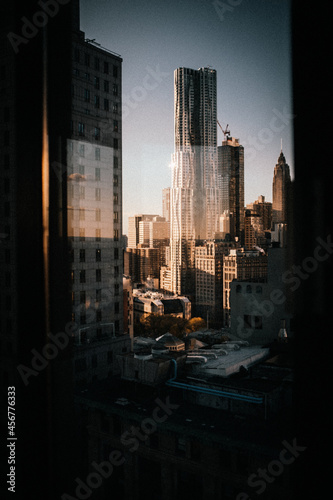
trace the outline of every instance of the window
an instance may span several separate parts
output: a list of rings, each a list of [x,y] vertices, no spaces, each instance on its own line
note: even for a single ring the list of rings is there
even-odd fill
[[[100,168],[96,167],[98,168],[95,168],[95,181],[100,181],[101,179],[101,172]]]
[[[78,133],[80,136],[84,136],[85,134],[85,127],[84,123],[80,122],[78,124]]]
[[[108,99],[104,99],[104,110],[109,111],[109,101]]]
[[[101,220],[101,209],[97,208],[99,209],[96,209],[95,214],[95,221],[100,222]]]
[[[84,157],[85,155],[85,146],[84,144],[80,144],[79,147],[79,156]]]
[[[100,97],[96,95],[95,94],[94,101],[95,108],[99,108],[100,106]]]
[[[79,260],[81,263],[85,262],[85,249],[80,249],[79,256]]]
[[[84,221],[85,219],[85,210],[84,208],[80,208],[79,211],[79,220]]]
[[[117,78],[118,76],[118,67],[114,65],[113,66],[113,77]]]
[[[102,298],[102,291],[101,289],[97,289],[96,292],[96,302],[101,302]]]
[[[101,282],[101,269],[96,269],[96,282]]]
[[[95,230],[95,241],[100,242],[101,240],[101,230],[102,229],[98,228],[96,229]]]
[[[263,328],[262,321],[262,316],[258,316],[244,315],[244,328],[251,329],[255,329],[260,330]]]
[[[85,65],[90,66],[90,55],[86,53],[84,55]]]
[[[119,239],[119,231],[118,229],[114,229],[114,241],[118,241]]]
[[[85,283],[86,281],[86,277],[85,270],[81,270],[80,269],[79,274],[80,283]]]
[[[95,76],[94,79],[94,85],[95,89],[100,89],[100,78]]]
[[[113,113],[118,114],[118,103],[113,103]]]
[[[90,91],[89,89],[85,89],[84,92],[84,98],[85,102],[90,102]]]
[[[100,153],[100,148],[97,148],[96,146],[95,151],[95,160],[100,161],[101,156]]]
[[[105,92],[109,92],[109,82],[108,80],[104,80],[104,90]]]
[[[109,63],[104,61],[104,65],[103,66],[104,72],[105,74],[109,74]]]
[[[119,212],[114,212],[114,219],[113,219],[115,223],[118,223],[119,222],[118,213]]]
[[[120,285],[119,284],[115,284],[114,287],[114,294],[115,296],[119,295],[119,289]]]
[[[96,312],[96,322],[98,322],[102,321],[102,311],[101,309],[97,309]]]
[[[96,201],[100,201],[101,199],[101,189],[99,188],[95,188],[95,199]]]
[[[119,313],[119,302],[115,302],[114,307],[114,311],[116,314]]]
[[[114,275],[115,277],[119,277],[119,266],[114,266]]]
[[[86,302],[86,292],[84,291],[80,291],[80,304],[85,304]]]
[[[256,293],[258,294],[262,294],[262,287],[261,286],[257,286],[256,289]]]
[[[113,178],[113,184],[116,188],[118,185],[118,175],[114,175]]]
[[[94,62],[94,66],[95,70],[99,71],[100,67],[100,61],[98,57],[95,57]]]
[[[262,321],[262,317],[260,316],[254,316],[252,322],[254,328],[257,329],[261,330],[263,328]]]
[[[119,328],[120,324],[119,320],[115,320],[114,325],[114,330],[115,334],[119,334]]]
[[[85,169],[84,165],[79,165],[79,174],[84,175],[85,173]]]
[[[81,241],[85,241],[85,228],[80,228],[79,231],[79,240]]]
[[[247,285],[246,288],[246,293],[252,293],[252,286],[251,285]]]
[[[118,132],[118,120],[114,120],[113,123],[113,130],[114,132]]]
[[[114,138],[113,141],[113,145],[114,149],[115,149],[117,150],[119,146],[118,147],[119,142],[117,138]]]
[[[118,95],[118,86],[117,84],[113,84],[113,95],[116,96]]]
[[[75,62],[80,62],[80,52],[78,48],[75,48],[74,53],[74,58]]]
[[[101,249],[96,249],[96,262],[101,262]]]
[[[86,80],[90,80],[90,73],[85,72],[84,75],[84,77]]]
[[[117,169],[119,164],[119,160],[118,157],[114,156],[113,161],[113,165],[114,169]]]
[[[114,258],[116,261],[119,257],[119,250],[118,248],[114,248]]]
[[[94,353],[91,357],[91,364],[93,368],[97,367],[97,355],[95,354]]]
[[[236,288],[236,293],[241,293],[242,292],[242,288],[241,285],[237,285]]]
[[[113,201],[116,206],[118,203],[118,194],[116,193],[114,193],[113,197]]]
[[[100,129],[99,127],[95,127],[95,133],[94,131],[95,136],[95,140],[100,140]]]

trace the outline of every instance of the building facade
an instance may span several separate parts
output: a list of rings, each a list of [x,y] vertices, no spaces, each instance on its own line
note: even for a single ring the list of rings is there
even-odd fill
[[[67,185],[68,215],[67,220],[70,249],[72,312],[72,320],[77,326],[75,341],[77,348],[82,352],[82,344],[86,343],[85,351],[93,350],[99,367],[103,366],[102,359],[109,343],[113,343],[116,337],[123,334],[123,260],[122,235],[122,120],[121,116],[122,58],[118,55],[85,38],[85,34],[78,29],[73,33],[72,52],[72,99],[71,134],[67,146],[67,166],[68,180]],[[81,354],[77,357],[74,350],[75,377],[82,381]],[[110,367],[105,365],[104,376],[110,375]],[[96,342],[102,342],[104,347],[100,349],[96,349]],[[82,378],[90,382],[92,376],[88,375]],[[98,377],[103,372],[99,368]],[[91,366],[84,362],[87,369]]]
[[[203,318],[207,320],[207,325],[218,327],[222,325],[223,315],[223,257],[228,254],[230,248],[235,245],[229,241],[228,243],[208,241],[201,245],[195,247],[195,315]]]
[[[218,165],[219,177],[221,180],[222,191],[221,204],[221,214],[226,213],[230,215],[230,233],[232,238],[238,238],[239,241],[242,241],[244,229],[244,147],[239,143],[239,139],[228,137],[222,142],[222,146],[218,146]]]
[[[186,68],[178,68],[174,73],[175,146],[175,151],[172,157],[172,181],[170,201],[171,205],[171,262],[172,288],[175,293],[188,293],[194,286],[194,267],[193,243],[196,238],[211,238],[219,229],[220,189],[218,183],[217,169],[216,90],[216,71],[209,68],[201,68],[197,70]]]
[[[282,149],[276,165],[274,169],[274,173],[272,191],[273,194],[272,219],[273,224],[284,223],[288,223],[288,212],[291,208],[290,204],[291,190],[291,183],[290,170],[289,166],[286,162]]]
[[[243,280],[262,279],[263,281],[267,281],[267,256],[262,254],[259,250],[252,250],[248,251],[243,248],[238,249],[231,249],[229,255],[224,258],[223,269],[223,309],[224,323],[226,326],[230,326],[230,316],[231,312],[230,299],[230,290],[232,281],[238,279]]]
[[[257,200],[252,203],[246,205],[247,209],[251,210],[262,218],[263,230],[267,231],[272,229],[272,202],[265,202],[265,196],[260,195]]]

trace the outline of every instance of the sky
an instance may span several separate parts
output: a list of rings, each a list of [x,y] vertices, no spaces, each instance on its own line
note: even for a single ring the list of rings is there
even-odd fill
[[[171,155],[174,149],[174,70],[179,67],[199,68],[209,66],[217,70],[217,117],[223,128],[228,124],[232,136],[238,138],[244,147],[245,165],[245,204],[255,201],[259,195],[264,195],[267,201],[272,201],[272,184],[274,168],[282,148],[293,177],[293,120],[292,106],[290,0],[164,0],[160,2],[153,0],[81,0],[81,27],[87,38],[94,39],[104,47],[120,55],[123,59],[122,89],[123,105],[123,233],[127,233],[128,217],[137,213],[162,213],[162,188],[171,186]],[[222,142],[223,134],[218,128],[218,145]]]

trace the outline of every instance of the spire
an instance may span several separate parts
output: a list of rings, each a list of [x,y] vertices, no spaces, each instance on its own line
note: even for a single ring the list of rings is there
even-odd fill
[[[281,154],[282,152],[282,137],[281,139]]]

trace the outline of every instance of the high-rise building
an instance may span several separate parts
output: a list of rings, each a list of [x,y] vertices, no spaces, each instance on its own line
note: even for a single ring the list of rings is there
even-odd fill
[[[74,360],[75,379],[81,383],[91,381],[92,377],[103,377],[102,369],[104,365],[105,377],[117,366],[104,363],[105,353],[116,340],[117,336],[123,334],[123,290],[122,211],[122,123],[121,114],[122,58],[117,54],[85,38],[85,34],[77,26],[73,33],[72,50],[72,73],[71,88],[72,92],[71,135],[67,140],[68,206],[68,235],[70,246],[72,320],[77,326]],[[86,360],[90,352],[95,357],[91,366]]]
[[[170,216],[170,193],[171,189],[169,186],[168,188],[164,188],[162,191],[162,215],[165,219],[165,220],[169,222],[171,217]]]
[[[172,290],[177,293],[187,293],[194,288],[194,254],[195,238],[212,238],[219,229],[220,202],[220,193],[217,174],[217,133],[216,126],[217,122],[216,99],[216,70],[208,68],[201,68],[197,70],[181,67],[174,71],[175,148],[172,158],[172,183],[170,200],[171,206],[171,264]]]
[[[128,248],[136,248],[140,241],[140,228],[139,223],[142,221],[149,221],[158,216],[159,215],[153,214],[137,214],[128,218]]]
[[[262,217],[263,230],[268,231],[272,229],[272,202],[265,202],[265,196],[260,195],[257,200],[252,203],[246,205],[246,208],[257,214]]]
[[[238,237],[238,239],[243,239],[244,223],[244,147],[239,143],[239,139],[228,137],[222,142],[222,146],[218,146],[218,162],[219,176],[221,180],[222,187],[221,208],[221,214],[227,211],[233,217],[230,217],[230,233],[232,238]]]
[[[223,257],[229,253],[229,250],[235,246],[235,242],[223,242],[205,241],[201,246],[196,246],[195,251],[195,315],[207,319],[207,326],[222,327],[223,311],[222,305],[223,301]]]
[[[244,245],[247,250],[250,250],[256,247],[266,247],[266,242],[265,233],[263,227],[262,217],[256,213],[253,213],[253,211],[248,209],[245,211],[244,224]]]
[[[14,392],[16,429],[13,424],[13,436],[20,443],[15,459],[16,486],[14,491],[18,497],[41,498],[59,498],[71,482],[75,460],[73,439],[72,358],[72,336],[76,328],[71,321],[71,306],[69,288],[70,265],[68,257],[67,222],[67,144],[71,131],[71,59],[73,20],[77,12],[78,2],[54,2],[46,7],[31,0],[15,0],[1,5],[0,28],[0,110],[1,114],[0,135],[1,139],[0,168],[1,203],[0,214],[0,313],[1,419],[8,414],[8,388]],[[40,476],[37,482],[33,479],[37,470]],[[30,460],[32,448],[35,460]]]
[[[248,281],[261,279],[267,282],[267,270],[268,260],[266,255],[259,250],[246,250],[243,248],[239,248],[235,249],[231,249],[229,255],[224,257],[223,268],[223,312],[225,325],[229,326],[230,322],[230,313],[231,309],[230,300],[230,290],[231,282],[235,279]]]
[[[286,162],[285,157],[281,149],[281,152],[274,170],[273,184],[272,188],[273,196],[273,207],[272,220],[273,224],[284,223],[288,223],[288,210],[290,210],[291,183],[290,170],[289,166]]]

